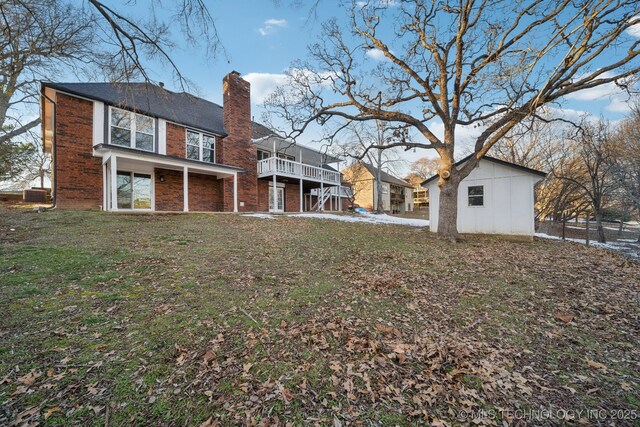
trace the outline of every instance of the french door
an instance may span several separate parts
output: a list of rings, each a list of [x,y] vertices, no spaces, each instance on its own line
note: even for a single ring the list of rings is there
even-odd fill
[[[284,212],[284,188],[278,187],[275,188],[277,201],[277,206],[274,207],[274,194],[273,196],[274,187],[269,187],[269,212]]]

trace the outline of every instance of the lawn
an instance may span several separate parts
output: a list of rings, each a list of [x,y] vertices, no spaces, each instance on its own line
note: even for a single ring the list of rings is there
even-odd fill
[[[554,425],[568,423],[635,425],[640,417],[640,266],[608,251],[569,243],[546,241],[520,242],[491,237],[470,237],[457,244],[438,239],[421,228],[281,217],[272,220],[231,215],[140,215],[53,211],[42,213],[3,209],[0,218],[0,424],[129,426],[146,425],[465,425],[473,418],[480,425]]]

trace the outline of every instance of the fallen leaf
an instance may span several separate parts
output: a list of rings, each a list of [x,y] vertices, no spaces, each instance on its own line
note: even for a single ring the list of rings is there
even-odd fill
[[[44,415],[44,419],[45,421],[53,415],[53,413],[58,412],[62,412],[61,408],[59,406],[55,406],[45,411]]]
[[[606,371],[607,369],[607,368],[604,364],[588,359],[585,360],[586,364],[594,368],[599,369]]]
[[[575,316],[567,315],[556,315],[555,318],[567,324],[573,321],[574,317]]]

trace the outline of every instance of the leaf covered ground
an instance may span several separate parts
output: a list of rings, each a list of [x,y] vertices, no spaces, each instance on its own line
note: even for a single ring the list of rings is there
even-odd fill
[[[0,213],[0,424],[37,425],[352,425],[637,425],[640,415],[640,266],[605,250],[551,241],[518,242],[492,237],[470,237],[457,245],[437,239],[425,230],[404,226],[359,224],[286,217],[269,220],[231,215],[139,215],[54,211],[38,213],[4,209]]]

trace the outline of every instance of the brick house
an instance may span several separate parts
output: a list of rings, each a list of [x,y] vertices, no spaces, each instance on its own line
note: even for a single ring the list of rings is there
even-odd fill
[[[42,83],[41,109],[44,150],[52,155],[52,196],[56,206],[65,209],[101,209],[111,211],[186,211],[235,212],[324,210],[328,206],[334,210],[342,209],[341,173],[329,165],[339,163],[340,159],[279,138],[266,128],[251,121],[250,86],[236,71],[223,78],[223,107],[185,92],[173,92],[149,83]]]

